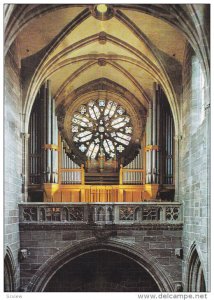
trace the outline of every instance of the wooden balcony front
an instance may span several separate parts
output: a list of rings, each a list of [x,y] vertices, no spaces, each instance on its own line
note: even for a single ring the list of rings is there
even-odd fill
[[[39,191],[43,194],[43,202],[85,202],[89,203],[94,202],[132,202],[155,201],[157,200],[157,193],[160,186],[157,184],[145,184],[144,169],[127,169],[120,166],[120,170],[114,173],[108,172],[85,172],[84,166],[82,164],[81,168],[61,168],[59,172],[59,182],[55,183],[33,184],[29,185],[29,193]],[[166,199],[171,201],[174,199],[172,198]]]

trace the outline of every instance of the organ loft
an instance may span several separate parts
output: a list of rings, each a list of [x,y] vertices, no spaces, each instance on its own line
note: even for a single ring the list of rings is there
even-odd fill
[[[38,4],[4,4],[4,210],[4,291],[28,293],[35,292],[206,292],[211,291],[210,212],[210,55],[210,4],[170,4],[66,3]]]
[[[62,91],[55,99],[51,93],[51,80],[46,81],[41,87],[37,95],[30,115],[28,149],[29,160],[28,191],[28,201],[67,202],[137,202],[157,200],[158,201],[174,200],[173,164],[174,148],[174,127],[172,113],[166,97],[160,85],[156,83],[153,84],[153,100],[148,110],[129,92],[124,87],[122,96],[116,94],[118,86],[111,87],[109,80],[102,78],[89,83],[80,89],[78,98],[70,95],[66,99],[62,99]],[[125,97],[133,97],[134,103],[130,103]]]

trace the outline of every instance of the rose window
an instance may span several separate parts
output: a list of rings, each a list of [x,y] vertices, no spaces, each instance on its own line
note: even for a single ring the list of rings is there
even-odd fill
[[[130,116],[127,114],[125,109],[120,105],[113,101],[103,100],[98,100],[96,101],[91,101],[88,103],[80,106],[78,110],[72,115],[72,131],[73,141],[78,150],[88,158],[97,159],[101,153],[108,159],[118,156],[122,156],[126,148],[130,143],[132,135],[133,129]]]

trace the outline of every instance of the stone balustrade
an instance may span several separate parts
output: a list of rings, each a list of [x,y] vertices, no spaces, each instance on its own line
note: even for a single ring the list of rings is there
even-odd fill
[[[182,224],[181,204],[177,202],[145,202],[141,203],[137,202],[115,203],[37,203],[19,203],[20,223],[38,223],[42,224],[53,223],[57,224],[61,223],[78,224],[153,224]]]

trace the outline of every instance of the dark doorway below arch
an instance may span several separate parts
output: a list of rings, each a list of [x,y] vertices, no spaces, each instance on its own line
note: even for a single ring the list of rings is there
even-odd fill
[[[58,270],[48,283],[44,291],[47,292],[158,292],[160,291],[155,281],[147,271],[139,265],[130,259],[117,253],[105,251],[96,251],[85,254],[71,261]]]
[[[13,273],[13,269],[12,265],[11,260],[8,254],[6,254],[4,261],[4,292],[13,292],[14,290],[14,282]]]
[[[189,265],[188,284],[188,291],[191,292],[206,292],[206,286],[205,282],[204,275],[200,259],[195,245],[194,244],[191,257]]]

